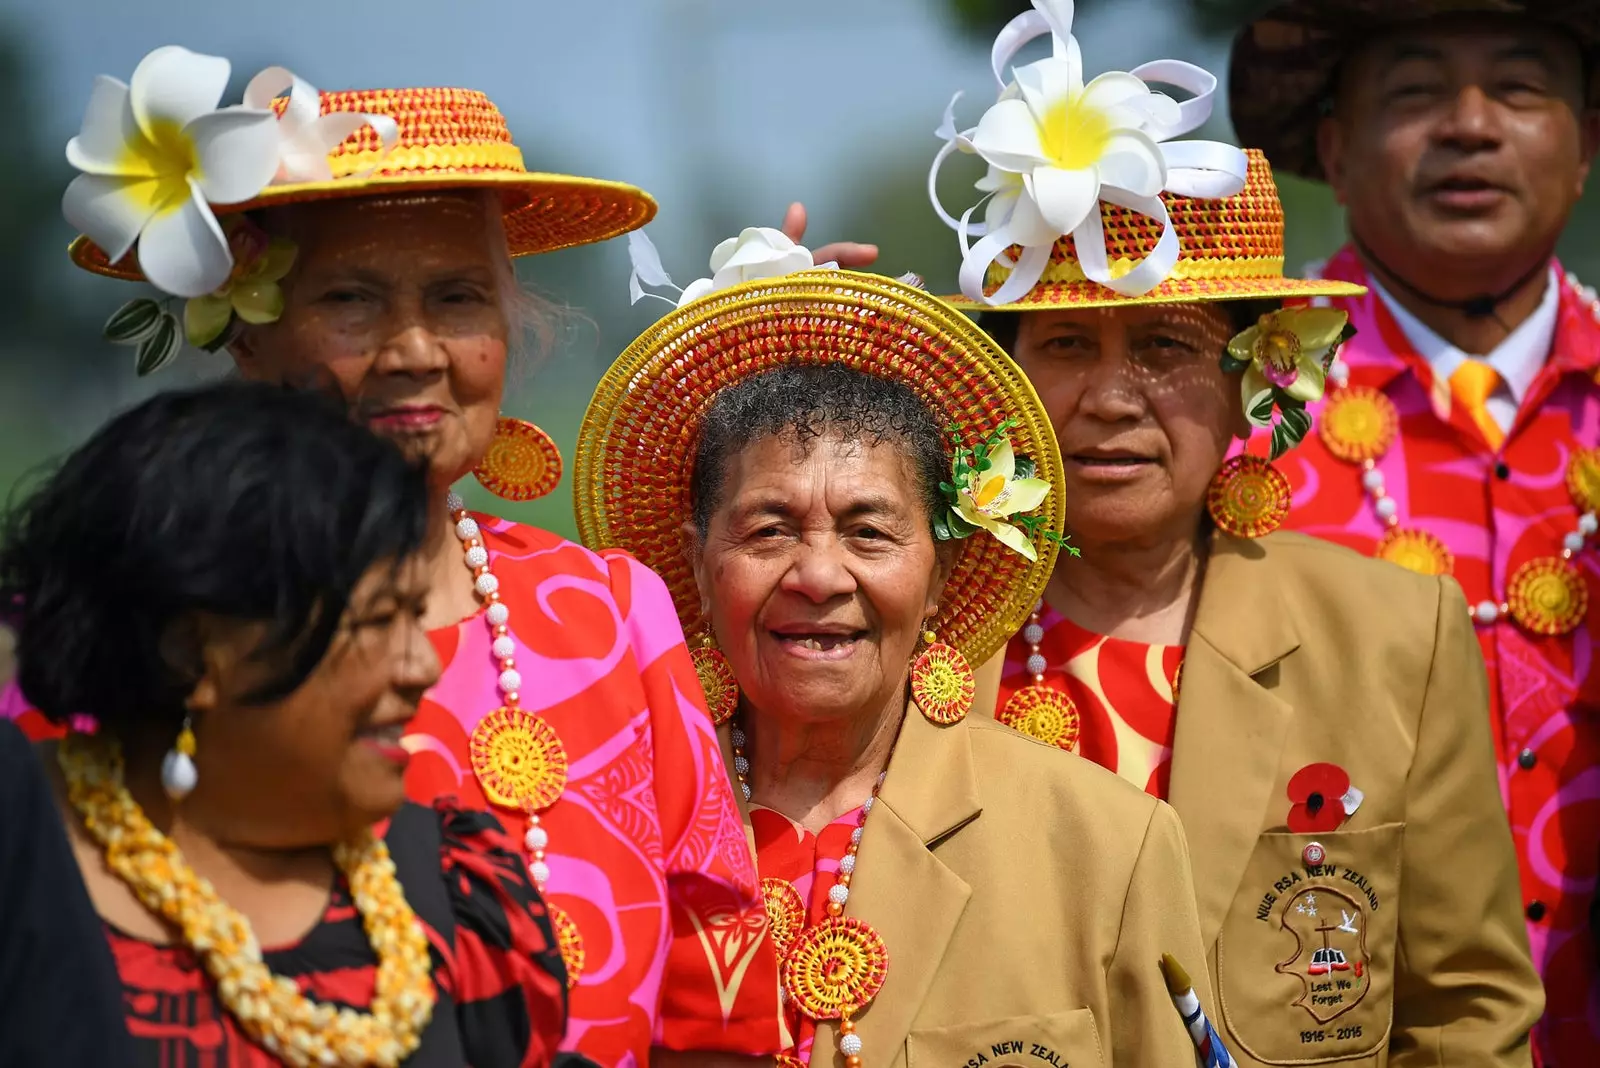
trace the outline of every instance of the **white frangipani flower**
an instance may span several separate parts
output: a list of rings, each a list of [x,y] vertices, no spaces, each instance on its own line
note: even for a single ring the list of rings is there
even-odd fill
[[[1003,92],[974,128],[959,132],[954,125],[953,99],[936,134],[945,142],[929,175],[929,195],[942,219],[958,232],[964,256],[960,277],[963,294],[992,305],[1007,304],[1026,293],[1042,276],[1054,244],[1065,235],[1073,236],[1081,270],[1092,280],[1127,295],[1141,295],[1161,284],[1178,260],[1178,242],[1160,197],[1163,192],[1192,197],[1227,197],[1242,191],[1249,162],[1241,149],[1215,142],[1168,140],[1198,128],[1209,116],[1218,80],[1199,67],[1176,61],[1154,61],[1129,72],[1107,72],[1085,83],[1080,47],[1071,33],[1073,0],[1033,0],[1033,9],[1014,18],[996,37],[990,60]],[[1163,226],[1155,248],[1138,264],[1111,264],[1099,215],[1102,201],[1149,215]],[[955,151],[979,155],[990,167],[976,187],[988,196],[982,224],[970,221],[977,204],[957,219],[944,210],[935,190],[938,170]],[[1047,33],[1053,42],[1051,57],[1014,69],[1009,83],[1002,72],[1024,44]],[[1011,274],[996,293],[984,294],[986,270],[997,261],[1011,268]],[[1175,85],[1193,94],[1181,104],[1149,87],[1150,80]],[[1013,265],[1006,251],[1014,245],[1023,251]]]
[[[273,112],[259,108],[218,106],[230,73],[229,61],[169,46],[156,49],[141,61],[128,84],[103,76],[97,78],[79,135],[67,144],[67,161],[83,173],[70,184],[62,201],[65,217],[116,262],[138,241],[140,268],[152,285],[177,296],[197,298],[226,282],[232,263],[227,240],[209,205],[236,203],[252,199],[272,180],[279,164],[279,137]]]
[[[765,227],[750,227],[716,245],[710,257],[711,276],[697,279],[681,290],[675,304],[680,307],[696,299],[747,281],[781,276],[816,267],[830,267],[836,264],[815,264],[813,254],[778,230]],[[630,257],[633,267],[630,282],[631,302],[636,303],[645,296],[669,299],[646,291],[645,285],[676,288],[662,266],[657,248],[642,231],[636,230],[628,235]]]

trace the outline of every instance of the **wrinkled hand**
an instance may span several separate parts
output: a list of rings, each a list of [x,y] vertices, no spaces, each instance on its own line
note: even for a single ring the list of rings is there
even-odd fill
[[[813,260],[818,264],[837,262],[842,269],[857,269],[867,267],[876,262],[880,251],[876,245],[851,242],[837,242],[813,250]],[[788,207],[781,230],[786,236],[798,244],[802,244],[807,224],[807,214],[803,203],[795,202]]]

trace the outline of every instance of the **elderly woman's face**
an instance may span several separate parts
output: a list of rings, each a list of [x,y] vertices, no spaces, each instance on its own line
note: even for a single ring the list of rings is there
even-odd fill
[[[695,559],[695,573],[718,643],[730,662],[748,706],[791,721],[836,721],[872,715],[903,699],[907,670],[926,620],[935,610],[948,571],[947,556],[936,551],[914,466],[892,442],[870,445],[827,437],[813,441],[803,455],[787,437],[765,437],[730,457],[722,495]]]
[[[296,848],[338,841],[392,813],[402,801],[407,752],[401,745],[401,732],[414,715],[425,690],[438,679],[440,663],[421,623],[426,588],[424,570],[413,561],[397,567],[389,562],[373,568],[358,585],[326,655],[303,684],[283,699],[264,704],[245,703],[246,696],[275,672],[250,654],[262,637],[263,625],[219,622],[203,627],[203,675],[190,700],[197,741],[198,786],[183,805],[192,818],[225,827],[228,840],[261,848]]]
[[[233,348],[239,367],[247,376],[275,381],[312,382],[330,379],[373,430],[399,441],[412,456],[428,456],[435,486],[445,487],[475,467],[493,436],[504,383],[509,327],[500,289],[506,266],[496,262],[496,242],[504,242],[489,200],[480,196],[441,194],[388,199],[364,198],[314,203],[287,209],[267,220],[269,231],[290,237],[298,247],[294,269],[284,282],[285,310],[277,322],[248,330]]]
[[[1035,386],[1055,427],[1064,462],[1067,527],[1082,542],[1193,537],[1209,484],[1224,459],[1233,436],[1246,430],[1236,377],[1221,370],[1220,358],[1233,329],[1224,311],[1204,304],[1039,311],[1021,315],[1014,355]]]

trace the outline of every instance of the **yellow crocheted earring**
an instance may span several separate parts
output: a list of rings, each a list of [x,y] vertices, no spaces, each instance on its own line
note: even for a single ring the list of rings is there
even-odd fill
[[[553,439],[538,426],[528,421],[503,416],[497,422],[496,431],[487,451],[473,473],[483,486],[498,497],[519,502],[537,499],[552,493],[562,477],[562,457]]]
[[[691,653],[691,659],[702,688],[713,724],[719,727],[733,718],[740,698],[740,690],[730,663],[717,646],[714,637],[707,631],[699,636]]]
[[[1209,486],[1207,500],[1208,511],[1219,529],[1235,537],[1258,538],[1274,531],[1288,514],[1292,498],[1291,489],[1287,478],[1265,459],[1249,454],[1238,454],[1224,463]]]
[[[962,721],[970,711],[975,693],[975,676],[970,663],[958,649],[938,641],[935,631],[930,629],[922,635],[924,648],[913,662],[911,670],[911,690],[913,699],[925,718],[938,725],[949,725]]]

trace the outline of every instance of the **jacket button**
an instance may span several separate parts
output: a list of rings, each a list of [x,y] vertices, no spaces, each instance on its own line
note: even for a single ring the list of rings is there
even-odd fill
[[[1526,908],[1526,915],[1528,919],[1536,922],[1542,920],[1545,916],[1547,912],[1547,907],[1543,902],[1536,900],[1529,903]]]
[[[1517,762],[1520,768],[1527,770],[1534,768],[1537,763],[1537,754],[1530,748],[1524,748],[1520,752],[1517,758]]]
[[[1508,465],[1503,462],[1498,462],[1495,467],[1494,472],[1497,479],[1504,481],[1509,479],[1511,473]]]

